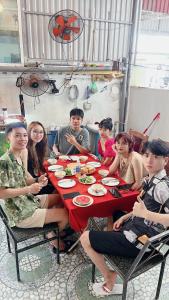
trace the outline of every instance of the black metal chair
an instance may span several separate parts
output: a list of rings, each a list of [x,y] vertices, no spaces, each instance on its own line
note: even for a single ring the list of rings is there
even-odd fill
[[[118,274],[122,278],[123,282],[123,287],[122,300],[127,299],[127,290],[128,282],[138,276],[154,267],[159,264],[161,264],[161,267],[157,287],[155,299],[159,299],[159,296],[163,277],[165,266],[167,256],[169,252],[169,245],[168,247],[169,239],[169,230],[166,231],[155,236],[151,238],[145,237],[147,236],[140,237],[140,241],[142,242],[143,246],[136,258],[132,258],[122,257],[118,256],[104,255],[105,259],[110,265]],[[95,266],[96,265],[92,264],[92,282],[95,283]],[[98,230],[98,224],[92,222],[93,227]],[[151,249],[151,251],[147,252],[148,249]]]
[[[47,224],[42,228],[32,228],[26,229],[15,227],[11,227],[9,226],[7,217],[5,213],[1,204],[0,205],[0,216],[5,226],[7,239],[8,249],[9,253],[11,253],[11,246],[10,241],[12,241],[14,249],[15,259],[16,264],[17,280],[21,282],[20,276],[19,265],[19,261],[18,254],[22,252],[51,241],[57,238],[59,244],[59,228],[57,223],[53,223]],[[39,235],[43,235],[43,239],[35,242],[30,241],[30,244],[26,246],[20,247],[18,249],[18,244],[22,242],[38,236],[41,236]],[[55,237],[47,238],[46,234],[52,231],[55,233]],[[59,246],[58,244],[57,259],[57,263],[60,264]]]

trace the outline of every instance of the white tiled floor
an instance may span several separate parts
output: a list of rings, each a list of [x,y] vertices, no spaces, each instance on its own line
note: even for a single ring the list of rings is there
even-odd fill
[[[0,221],[0,300],[13,300],[19,299],[26,300],[30,299],[35,300],[47,299],[54,300],[96,300],[96,297],[92,295],[90,279],[91,281],[91,266],[89,261],[82,250],[80,246],[72,253],[69,255],[61,255],[61,266],[57,265],[55,256],[48,245],[44,245],[25,252],[20,254],[20,266],[22,282],[18,283],[16,279],[16,273],[14,255],[8,254],[4,227]],[[142,299],[153,300],[154,298],[159,270],[159,266],[150,271],[143,275],[142,275],[130,283],[128,297],[129,300],[144,300]],[[161,290],[160,299],[169,300],[169,259],[166,265],[162,288]],[[110,296],[105,299],[121,300],[120,296]]]

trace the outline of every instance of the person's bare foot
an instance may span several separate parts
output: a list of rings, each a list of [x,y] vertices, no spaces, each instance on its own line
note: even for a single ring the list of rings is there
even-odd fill
[[[117,273],[114,271],[109,271],[108,276],[107,274],[107,278],[104,279],[106,279],[104,285],[105,286],[111,291],[112,290],[114,285],[116,281]]]

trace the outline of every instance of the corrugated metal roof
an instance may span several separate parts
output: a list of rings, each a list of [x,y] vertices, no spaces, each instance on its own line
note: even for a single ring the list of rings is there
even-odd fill
[[[49,63],[59,63],[84,61],[96,63],[101,62],[105,62],[109,60],[116,60],[124,57],[128,57],[128,52],[130,39],[132,16],[133,0],[50,0],[26,0],[21,2],[22,5],[21,10],[24,53],[25,60],[39,60],[46,61]],[[72,43],[66,44],[68,45],[59,44],[52,40],[48,32],[48,23],[51,16],[58,11],[63,10],[64,9],[70,9],[74,10],[80,14],[84,21],[84,29],[82,34],[79,39]]]
[[[148,12],[142,12],[141,21],[140,27],[141,31],[159,33],[164,33],[168,34],[169,32],[169,15],[167,14],[158,13]]]
[[[168,13],[169,15],[169,0],[143,0],[142,9],[146,11],[151,11],[155,12]]]

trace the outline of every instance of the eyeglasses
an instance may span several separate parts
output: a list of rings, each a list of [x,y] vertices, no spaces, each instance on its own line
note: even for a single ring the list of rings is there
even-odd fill
[[[43,131],[33,130],[32,133],[35,134],[44,134],[44,132]]]

